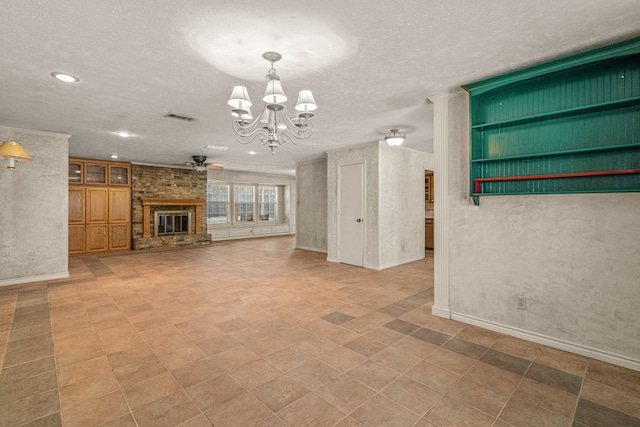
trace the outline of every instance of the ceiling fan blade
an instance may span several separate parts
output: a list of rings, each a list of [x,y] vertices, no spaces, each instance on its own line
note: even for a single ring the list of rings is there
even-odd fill
[[[213,163],[208,163],[205,165],[209,168],[213,168],[222,169],[225,167],[221,164]]]

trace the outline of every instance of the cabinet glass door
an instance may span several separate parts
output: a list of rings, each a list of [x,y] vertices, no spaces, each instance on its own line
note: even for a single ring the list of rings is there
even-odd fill
[[[106,165],[94,164],[86,164],[86,168],[85,183],[90,184],[88,183],[95,184],[106,184]]]
[[[70,161],[68,169],[68,183],[81,184],[82,182],[82,168],[83,164],[79,162],[75,163],[71,162]]]
[[[129,167],[110,166],[109,172],[110,180],[110,185],[129,185]]]

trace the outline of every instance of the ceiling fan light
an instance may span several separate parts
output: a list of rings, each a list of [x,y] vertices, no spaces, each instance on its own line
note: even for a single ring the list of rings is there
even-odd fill
[[[264,102],[270,104],[281,104],[287,101],[287,97],[284,92],[280,80],[274,79],[268,81],[266,90],[263,99]]]
[[[404,142],[406,135],[400,133],[398,129],[392,129],[388,135],[384,138],[386,142],[387,142],[389,146],[398,146],[402,144]]]
[[[228,101],[228,105],[235,109],[247,109],[253,105],[251,101],[246,87],[242,86],[234,86],[232,93]]]
[[[299,92],[299,93],[297,102],[295,106],[295,110],[304,112],[316,110],[318,108],[313,96],[312,92],[309,90],[303,90]]]

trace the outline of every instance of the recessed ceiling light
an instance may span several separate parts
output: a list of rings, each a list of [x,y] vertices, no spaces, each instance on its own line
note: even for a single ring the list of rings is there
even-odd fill
[[[74,83],[79,81],[79,78],[69,74],[57,72],[53,72],[52,71],[51,76],[61,81],[68,83]]]
[[[254,151],[250,151],[249,153],[250,155],[254,155],[257,153]]]
[[[132,136],[133,134],[129,132],[125,131],[116,131],[115,134],[121,137],[126,138]]]
[[[116,154],[112,154],[111,157],[113,159],[117,159],[119,156]]]
[[[205,147],[208,149],[214,149],[224,151],[229,149],[229,147],[220,146],[214,145],[209,145]]]

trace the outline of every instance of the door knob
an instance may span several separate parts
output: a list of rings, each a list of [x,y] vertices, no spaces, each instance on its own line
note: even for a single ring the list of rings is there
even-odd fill
[[[360,218],[356,219],[357,222],[361,222],[364,221]]]

